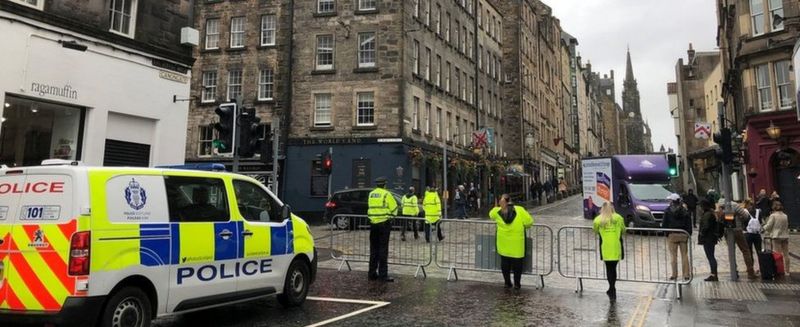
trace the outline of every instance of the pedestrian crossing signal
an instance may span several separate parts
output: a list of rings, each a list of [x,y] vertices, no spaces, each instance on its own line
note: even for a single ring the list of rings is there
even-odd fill
[[[668,168],[668,173],[670,177],[678,177],[679,175],[678,167],[677,158],[676,154],[667,154]]]

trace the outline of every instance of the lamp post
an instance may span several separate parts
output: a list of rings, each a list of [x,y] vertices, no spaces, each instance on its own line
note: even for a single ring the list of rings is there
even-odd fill
[[[773,140],[778,141],[781,137],[781,128],[775,125],[773,121],[770,121],[770,125],[771,126],[767,127],[766,131],[769,137]]]

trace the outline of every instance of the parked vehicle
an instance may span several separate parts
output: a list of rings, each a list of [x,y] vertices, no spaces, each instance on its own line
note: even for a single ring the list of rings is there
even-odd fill
[[[325,205],[325,211],[323,220],[331,224],[338,229],[349,229],[364,228],[368,227],[368,223],[366,219],[356,219],[346,215],[367,215],[368,207],[367,201],[369,194],[373,189],[371,188],[359,188],[342,190],[333,193]],[[402,203],[402,194],[397,193],[397,190],[389,190],[399,205]],[[420,212],[420,218],[423,214],[422,206],[419,204]]]
[[[599,158],[587,158],[582,160],[583,181],[584,217],[590,220],[598,215],[600,206],[605,202],[613,202],[616,211],[623,216],[628,227],[638,227],[655,228],[659,227],[669,203],[666,197],[671,194],[670,178],[666,156],[662,154],[652,155],[623,155]]]

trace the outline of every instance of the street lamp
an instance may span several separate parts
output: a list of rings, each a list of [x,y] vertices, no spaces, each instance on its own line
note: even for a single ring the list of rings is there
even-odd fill
[[[776,126],[773,121],[770,121],[770,125],[766,130],[766,131],[768,135],[771,139],[776,141],[780,139],[781,137],[781,131],[780,127]]]

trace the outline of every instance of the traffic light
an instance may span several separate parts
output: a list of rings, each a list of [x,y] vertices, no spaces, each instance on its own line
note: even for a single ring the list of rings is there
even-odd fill
[[[722,162],[729,165],[733,163],[732,137],[731,129],[727,128],[723,128],[720,132],[714,134],[713,138],[715,143],[719,144],[722,154]]]
[[[332,173],[332,169],[333,163],[331,154],[327,151],[322,155],[322,164],[323,172],[325,175],[329,175]]]
[[[274,135],[272,131],[266,131],[266,135],[264,139],[260,145],[260,158],[261,162],[268,163],[268,164],[272,163],[273,159],[274,152],[273,143],[273,139]]]
[[[255,108],[244,108],[239,118],[240,136],[239,141],[239,154],[241,158],[252,158],[260,148],[259,131],[260,118],[256,116]]]
[[[237,105],[234,103],[226,103],[218,106],[215,110],[215,112],[219,118],[219,121],[213,125],[214,129],[218,131],[218,138],[213,142],[219,153],[233,153],[233,145],[234,127]]]
[[[667,153],[668,168],[668,172],[670,176],[671,177],[678,177],[679,175],[679,169],[676,154],[670,153],[668,155]]]

